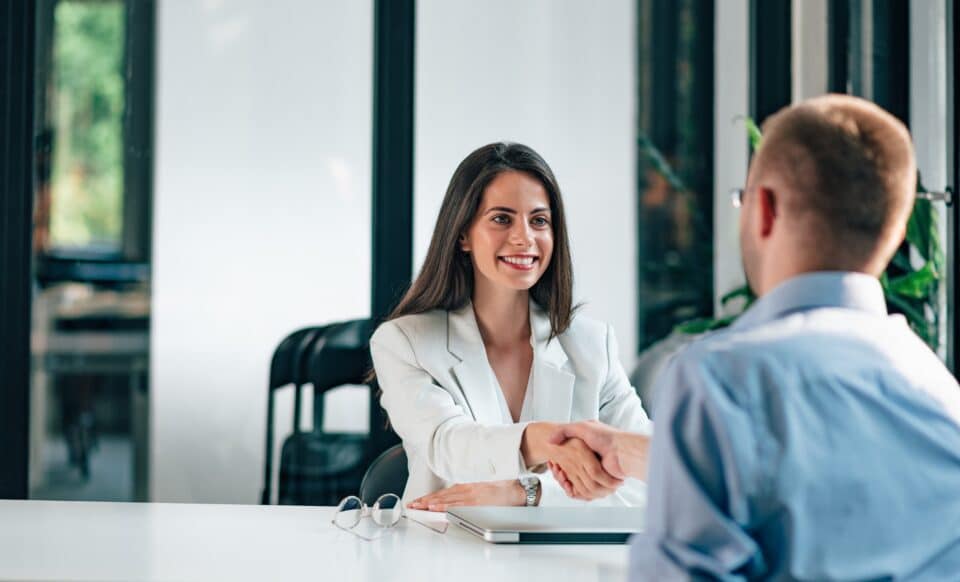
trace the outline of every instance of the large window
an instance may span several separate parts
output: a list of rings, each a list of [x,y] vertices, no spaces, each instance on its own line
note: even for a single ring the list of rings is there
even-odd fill
[[[642,349],[667,335],[678,323],[713,314],[713,64],[713,0],[640,0],[638,18],[638,169],[637,173],[638,251],[638,348]]]
[[[850,0],[834,3],[831,51],[835,70],[831,76],[832,89],[867,98],[894,114],[910,127],[914,138],[918,164],[918,197],[909,222],[906,240],[894,257],[882,280],[890,309],[905,316],[916,333],[943,358],[947,359],[947,307],[946,206],[940,193],[945,190],[947,165],[946,48],[943,40],[946,29],[945,3],[932,2],[919,10],[908,3],[877,0]]]

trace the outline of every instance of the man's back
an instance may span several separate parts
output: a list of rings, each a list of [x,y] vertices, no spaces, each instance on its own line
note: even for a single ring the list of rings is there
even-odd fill
[[[763,299],[731,329],[707,337],[680,354],[661,382],[652,462],[647,531],[636,543],[634,567],[641,577],[654,579],[681,573],[805,579],[929,578],[942,579],[960,576],[960,388],[941,362],[909,329],[902,318],[885,316],[878,282],[863,275],[822,273],[796,277]]]

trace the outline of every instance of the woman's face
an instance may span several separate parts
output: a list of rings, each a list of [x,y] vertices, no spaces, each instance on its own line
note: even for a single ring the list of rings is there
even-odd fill
[[[540,278],[549,266],[553,249],[553,226],[548,195],[540,181],[526,173],[515,171],[506,171],[497,175],[485,189],[477,214],[460,240],[462,250],[470,252],[477,281],[482,278],[495,285],[517,290],[529,290]]]

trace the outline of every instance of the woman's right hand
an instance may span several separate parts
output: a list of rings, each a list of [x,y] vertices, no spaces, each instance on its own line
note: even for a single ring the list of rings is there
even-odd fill
[[[521,452],[528,467],[540,465],[549,461],[561,469],[566,479],[568,495],[577,499],[590,500],[601,498],[611,494],[624,482],[620,479],[611,476],[603,467],[596,454],[580,438],[571,438],[559,443],[555,437],[562,425],[548,422],[532,422],[525,428],[521,442]]]
[[[623,484],[623,480],[614,477],[607,473],[595,453],[581,439],[573,438],[565,441],[559,445],[554,445],[550,460],[550,466],[556,476],[558,468],[560,473],[565,479],[564,487],[568,495],[576,499],[588,501],[605,497],[613,493]]]

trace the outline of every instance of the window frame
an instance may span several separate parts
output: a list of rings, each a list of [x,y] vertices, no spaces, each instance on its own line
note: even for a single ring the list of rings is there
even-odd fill
[[[0,327],[6,347],[0,351],[0,376],[3,380],[0,390],[0,476],[0,499],[26,499],[28,494],[29,424],[30,396],[30,327],[31,297],[30,276],[32,249],[34,102],[35,3],[31,0],[8,0],[0,5],[0,127],[4,128],[0,133],[0,273]]]

